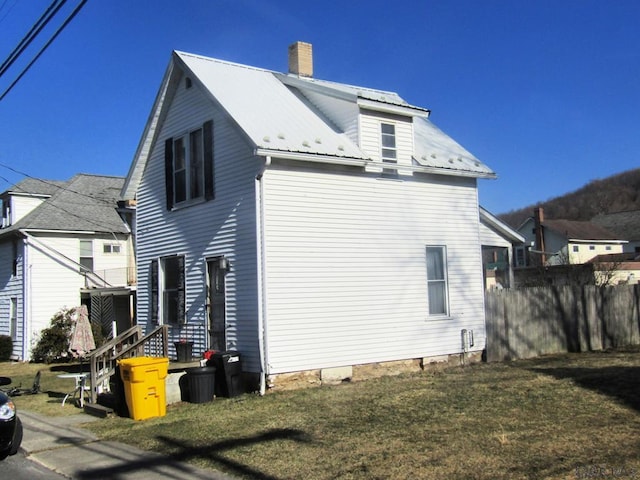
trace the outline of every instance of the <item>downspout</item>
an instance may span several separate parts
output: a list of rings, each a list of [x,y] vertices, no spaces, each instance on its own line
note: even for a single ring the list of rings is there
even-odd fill
[[[23,253],[23,263],[22,267],[23,273],[22,324],[22,333],[23,337],[22,342],[22,361],[28,361],[28,346],[32,331],[31,324],[31,305],[30,301],[31,281],[31,277],[30,273],[31,268],[29,264],[29,246],[28,237],[24,237],[23,242],[24,246]]]
[[[266,390],[266,380],[268,373],[268,368],[267,327],[265,319],[267,318],[266,283],[265,270],[266,270],[265,247],[265,239],[264,222],[265,218],[264,205],[264,191],[263,178],[264,172],[271,164],[271,157],[266,155],[264,165],[261,171],[256,177],[256,217],[257,233],[256,237],[258,281],[259,283],[257,291],[258,295],[258,335],[260,362],[260,381],[259,394],[264,397]]]

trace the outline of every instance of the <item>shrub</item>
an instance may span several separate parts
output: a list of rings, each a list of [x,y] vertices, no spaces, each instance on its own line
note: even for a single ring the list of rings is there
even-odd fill
[[[13,351],[13,342],[11,337],[4,335],[0,335],[0,361],[9,361]]]
[[[51,326],[41,331],[40,337],[36,345],[32,351],[32,361],[49,363],[62,360],[68,355],[71,331],[74,323],[72,316],[74,309],[63,308],[53,316],[51,320]]]

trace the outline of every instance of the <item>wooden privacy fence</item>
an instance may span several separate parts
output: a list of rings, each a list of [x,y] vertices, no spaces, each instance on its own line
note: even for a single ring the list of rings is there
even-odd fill
[[[520,358],[529,358],[550,353],[577,352],[640,344],[640,285],[629,285],[609,287],[563,285],[487,291],[486,298],[487,361],[499,361]]]

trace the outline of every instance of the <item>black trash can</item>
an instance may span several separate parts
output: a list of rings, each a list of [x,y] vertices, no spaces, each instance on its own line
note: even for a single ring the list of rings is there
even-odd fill
[[[244,386],[242,374],[242,370],[240,353],[236,351],[215,352],[207,362],[207,366],[212,366],[216,368],[217,374],[215,377],[215,395],[222,397],[234,397],[244,393]]]
[[[191,403],[206,403],[213,400],[215,392],[215,376],[216,368],[211,366],[204,367],[200,367],[190,368],[185,370],[186,381],[188,393],[188,401]]]

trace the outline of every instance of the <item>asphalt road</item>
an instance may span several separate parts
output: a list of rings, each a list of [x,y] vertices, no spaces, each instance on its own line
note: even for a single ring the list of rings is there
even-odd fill
[[[1,477],[5,479],[18,480],[68,480],[67,478],[52,471],[39,464],[28,459],[22,452],[18,452],[16,455],[7,457],[5,460],[0,462],[0,467]]]

